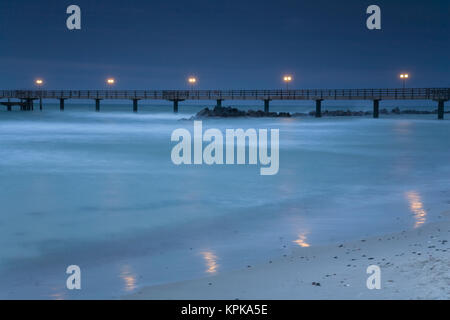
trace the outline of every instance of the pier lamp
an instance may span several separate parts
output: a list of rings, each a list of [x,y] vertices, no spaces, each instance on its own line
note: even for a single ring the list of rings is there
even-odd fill
[[[106,81],[106,83],[110,86],[114,85],[115,83],[115,79],[113,78],[108,78]]]
[[[43,103],[42,98],[43,94],[42,93],[42,89],[41,89],[44,83],[43,79],[39,78],[35,80],[35,85],[40,89],[39,92],[40,109],[41,111],[43,108]]]
[[[290,75],[285,75],[283,78],[283,80],[286,84],[286,88],[288,91],[289,87],[289,83],[293,80],[293,77]]]
[[[402,79],[403,85],[403,89],[405,89],[405,83],[408,78],[409,78],[409,74],[400,74],[400,78]]]
[[[198,80],[194,77],[189,77],[188,80],[189,86],[190,84],[191,90],[192,90],[197,81]]]

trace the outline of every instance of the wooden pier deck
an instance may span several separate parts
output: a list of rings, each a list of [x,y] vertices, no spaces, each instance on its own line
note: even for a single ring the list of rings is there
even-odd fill
[[[173,101],[173,112],[178,112],[178,103],[187,100],[216,100],[219,107],[224,100],[257,100],[264,101],[264,110],[269,113],[269,103],[273,100],[308,100],[315,101],[316,107],[316,117],[321,117],[321,103],[325,100],[373,100],[373,115],[376,119],[379,115],[379,101],[384,100],[431,100],[437,102],[438,112],[438,119],[444,119],[444,103],[450,99],[450,88],[389,88],[387,89],[311,89],[289,90],[0,90],[0,99],[18,99],[25,102],[29,107],[24,109],[33,110],[33,100],[40,100],[40,108],[42,109],[42,99],[58,99],[60,103],[60,109],[64,111],[64,101],[68,99],[95,99],[96,111],[100,111],[100,100],[133,100],[133,111],[138,112],[138,100],[164,100]]]

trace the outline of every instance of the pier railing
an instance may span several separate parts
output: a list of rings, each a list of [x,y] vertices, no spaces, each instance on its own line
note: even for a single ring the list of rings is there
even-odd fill
[[[127,99],[150,100],[261,100],[450,100],[450,88],[391,88],[389,89],[311,89],[289,90],[0,90],[0,98],[35,99],[41,98],[46,99]]]

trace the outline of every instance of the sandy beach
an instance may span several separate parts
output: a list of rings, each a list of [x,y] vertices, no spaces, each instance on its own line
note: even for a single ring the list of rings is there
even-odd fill
[[[268,261],[262,265],[247,266],[242,269],[201,279],[142,288],[136,294],[122,297],[126,299],[450,299],[450,221],[443,221],[428,224],[418,228],[393,234],[326,246],[300,248],[276,261]],[[381,289],[368,290],[366,283],[368,276],[366,270],[369,265],[378,265],[381,270]],[[449,212],[443,212],[443,217],[448,216]]]

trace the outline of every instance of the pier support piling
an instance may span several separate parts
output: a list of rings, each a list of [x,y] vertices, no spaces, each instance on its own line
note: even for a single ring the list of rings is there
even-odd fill
[[[25,104],[24,110],[26,111],[30,111],[34,109],[34,106],[33,99],[29,98],[27,98]]]
[[[315,117],[318,118],[322,117],[321,107],[321,103],[322,101],[323,100],[319,99],[314,101],[316,101],[316,110]]]
[[[379,118],[379,101],[381,100],[373,100],[373,118]]]
[[[265,99],[264,102],[264,112],[267,113],[269,112],[269,107],[270,99]]]
[[[65,103],[65,99],[61,98],[59,99],[60,101],[60,111],[64,111]]]
[[[443,120],[444,118],[444,106],[445,100],[438,100],[438,118],[439,120]]]
[[[178,113],[178,104],[179,100],[173,100],[173,111],[174,113]]]
[[[95,110],[96,112],[100,112],[100,103],[101,99],[95,99]]]
[[[138,100],[140,99],[133,99],[133,112],[137,113],[138,111]]]
[[[40,111],[44,110],[43,109],[43,100],[41,96],[40,98],[39,101],[40,99],[39,103]]]
[[[217,99],[216,102],[216,106],[218,107],[222,107],[222,103],[223,99]]]

